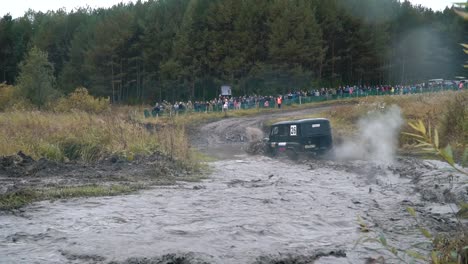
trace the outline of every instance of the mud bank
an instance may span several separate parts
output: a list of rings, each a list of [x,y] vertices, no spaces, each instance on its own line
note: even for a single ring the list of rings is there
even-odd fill
[[[116,156],[112,156],[92,164],[73,162],[62,163],[43,159],[35,160],[21,152],[16,155],[0,157],[0,195],[4,196],[10,194],[19,193],[26,190],[44,190],[52,188],[58,188],[84,186],[112,186],[116,185],[125,186],[131,186],[137,188],[143,188],[157,184],[172,184],[179,180],[189,180],[200,176],[198,173],[196,176],[194,170],[160,153],[153,153],[152,155],[135,157],[131,162]]]

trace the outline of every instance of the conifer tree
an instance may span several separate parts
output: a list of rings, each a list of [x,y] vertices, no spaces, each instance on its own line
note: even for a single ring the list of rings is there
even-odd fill
[[[49,62],[47,53],[40,50],[36,47],[33,47],[28,53],[24,61],[20,65],[20,74],[18,78],[18,83],[17,83],[19,95],[28,100],[33,104],[39,107],[43,106],[58,94],[55,88],[55,78],[53,74],[54,70],[53,65]]]

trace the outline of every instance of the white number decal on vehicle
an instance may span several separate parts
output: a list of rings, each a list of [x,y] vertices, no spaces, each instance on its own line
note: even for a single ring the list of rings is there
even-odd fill
[[[313,123],[312,128],[315,128],[320,127],[320,124],[314,124]]]
[[[290,135],[292,136],[296,136],[297,134],[297,126],[295,125],[291,125],[290,128]]]

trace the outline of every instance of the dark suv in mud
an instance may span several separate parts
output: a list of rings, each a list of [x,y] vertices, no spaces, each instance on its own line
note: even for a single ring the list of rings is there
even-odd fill
[[[316,118],[312,119],[305,119],[294,121],[285,121],[276,123],[271,126],[269,137],[267,140],[266,152],[273,156],[284,152],[288,157],[295,159],[300,154],[317,154],[321,155],[327,153],[332,147],[332,136],[330,123],[328,119],[322,118]]]

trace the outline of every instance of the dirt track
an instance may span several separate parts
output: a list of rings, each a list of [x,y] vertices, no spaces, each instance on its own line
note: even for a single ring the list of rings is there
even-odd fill
[[[211,164],[213,172],[210,178],[198,183],[180,182],[173,186],[157,187],[127,196],[79,199],[51,202],[39,202],[27,207],[19,214],[0,214],[0,254],[2,263],[259,263],[361,263],[377,254],[368,248],[378,248],[376,244],[359,245],[354,249],[354,244],[362,234],[358,229],[357,215],[361,216],[371,227],[370,236],[383,232],[391,244],[401,248],[426,239],[416,230],[415,224],[406,211],[407,206],[413,206],[421,217],[420,221],[432,231],[451,231],[456,226],[450,210],[454,199],[467,200],[467,186],[459,183],[468,180],[448,170],[444,163],[397,157],[393,164],[382,164],[366,161],[302,160],[296,163],[288,160],[246,155],[243,150],[251,139],[264,137],[259,131],[263,123],[273,115],[262,115],[257,117],[225,119],[202,126],[193,139],[194,146],[219,159]],[[292,117],[317,110],[276,113],[275,117],[283,115]]]
[[[269,120],[282,117],[290,117],[292,118],[309,114],[320,113],[320,112],[331,108],[333,106],[323,106],[321,107],[312,108],[301,110],[291,110],[280,112],[268,113],[264,113],[253,117],[227,118],[201,126],[198,133],[195,133],[192,137],[192,141],[194,145],[200,148],[207,147],[216,147],[224,144],[243,143],[247,143],[253,139],[257,139],[255,136],[263,137],[263,135],[252,135],[247,128],[263,129],[263,123]]]

